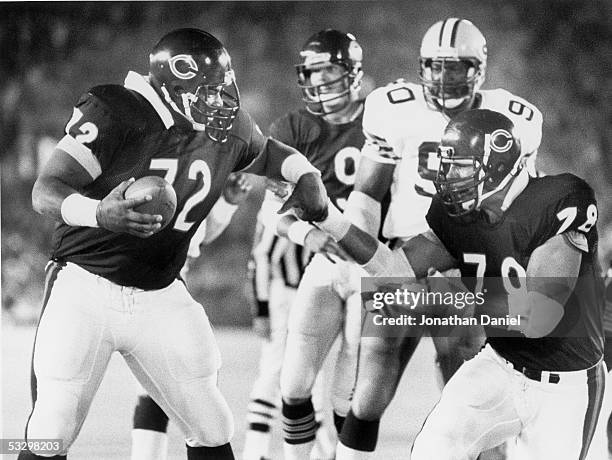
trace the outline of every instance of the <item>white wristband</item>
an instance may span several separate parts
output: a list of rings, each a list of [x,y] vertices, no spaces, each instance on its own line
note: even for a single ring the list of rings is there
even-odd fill
[[[304,246],[306,235],[316,227],[307,222],[298,220],[289,225],[287,232],[288,239],[298,245]]]
[[[65,223],[72,226],[99,227],[96,217],[96,213],[100,200],[88,198],[78,193],[73,193],[64,199],[61,205],[61,216]]]
[[[287,158],[285,158],[281,165],[281,175],[287,180],[292,183],[297,183],[299,179],[303,174],[310,173],[315,173],[320,175],[320,171],[309,162],[304,155],[297,153],[289,155]]]
[[[315,223],[318,227],[333,237],[336,241],[340,241],[348,232],[352,223],[328,200],[328,216],[322,221]]]

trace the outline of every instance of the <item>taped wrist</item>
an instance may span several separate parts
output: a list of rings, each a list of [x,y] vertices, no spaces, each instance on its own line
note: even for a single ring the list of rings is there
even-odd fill
[[[349,196],[344,214],[349,221],[362,230],[373,236],[377,236],[380,227],[381,213],[381,203],[365,193],[354,190]]]
[[[371,259],[366,263],[362,265],[364,269],[370,276],[381,277],[415,277],[414,271],[401,248],[391,250],[383,244],[378,243],[377,249]]]
[[[96,216],[97,209],[101,201],[86,197],[78,193],[73,193],[64,199],[61,205],[61,216],[65,223],[72,226],[99,227]]]
[[[340,241],[349,231],[351,224],[349,220],[328,200],[328,216],[322,221],[315,223],[319,228],[333,237],[336,241]]]

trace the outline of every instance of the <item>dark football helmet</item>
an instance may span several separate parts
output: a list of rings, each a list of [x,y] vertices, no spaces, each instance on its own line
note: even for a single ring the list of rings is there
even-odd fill
[[[438,173],[435,182],[436,189],[450,216],[463,216],[478,208],[484,199],[502,189],[515,177],[522,166],[521,145],[515,134],[515,128],[513,122],[503,114],[488,110],[469,110],[456,115],[446,127],[438,150],[440,161]]]
[[[229,54],[220,41],[207,32],[196,29],[186,28],[172,31],[163,37],[155,46],[150,55],[150,80],[154,87],[160,92],[171,107],[189,120],[197,131],[205,131],[209,138],[216,142],[224,142],[240,107],[240,99]]]
[[[476,26],[466,19],[450,18],[443,21],[439,21],[428,29],[423,38],[420,51],[420,79],[426,100],[438,110],[453,113],[470,108],[474,100],[475,94],[484,81],[487,61],[487,48],[485,38]]]
[[[363,75],[362,66],[362,49],[352,34],[346,33],[331,29],[326,29],[315,34],[307,40],[300,53],[302,62],[296,66],[298,77],[298,84],[302,91],[303,99],[309,112],[320,116],[337,112],[345,108],[352,101],[352,95],[359,91]],[[339,78],[319,84],[313,84],[310,77],[313,71],[327,67],[333,64],[338,64],[346,70]],[[342,105],[335,102],[343,101]]]

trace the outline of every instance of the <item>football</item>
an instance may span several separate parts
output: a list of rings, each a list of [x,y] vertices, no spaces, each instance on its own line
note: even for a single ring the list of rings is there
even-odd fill
[[[163,218],[161,224],[163,229],[172,219],[175,213],[177,204],[177,198],[176,193],[171,184],[161,177],[153,176],[146,176],[138,179],[127,188],[124,194],[125,199],[137,198],[147,195],[152,197],[151,201],[140,205],[134,208],[136,212],[151,214],[160,214]]]

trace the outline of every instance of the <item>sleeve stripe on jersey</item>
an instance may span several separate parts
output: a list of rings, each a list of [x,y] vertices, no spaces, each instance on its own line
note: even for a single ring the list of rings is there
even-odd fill
[[[71,135],[65,135],[59,142],[56,147],[66,152],[76,160],[90,175],[94,180],[101,175],[101,167],[99,161],[93,154],[90,149],[77,141]]]
[[[361,152],[361,156],[365,157],[378,163],[387,164],[391,164],[396,165],[401,159],[400,157],[381,154],[378,150],[369,149],[364,146]]]
[[[367,146],[378,149],[380,151],[389,152],[393,152],[393,147],[383,138],[372,134],[366,131],[363,131],[366,139],[365,144]]]
[[[386,140],[382,137],[376,135],[368,131],[364,130],[363,131],[364,135],[367,139],[371,139],[373,141],[380,142],[386,144],[387,144]]]

